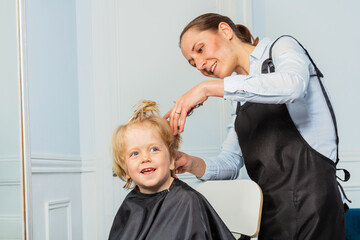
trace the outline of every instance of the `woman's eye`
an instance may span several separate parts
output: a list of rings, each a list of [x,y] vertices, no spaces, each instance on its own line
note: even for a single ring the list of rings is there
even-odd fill
[[[203,46],[199,48],[198,51],[200,54],[203,50]]]
[[[151,148],[150,152],[155,152],[160,150],[156,147],[152,147],[154,148]]]
[[[133,157],[138,155],[139,153],[138,152],[134,152],[130,154],[130,157]]]

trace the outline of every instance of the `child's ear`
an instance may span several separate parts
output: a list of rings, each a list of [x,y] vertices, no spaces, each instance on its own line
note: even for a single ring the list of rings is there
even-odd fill
[[[175,168],[175,157],[171,157],[170,162],[169,168],[170,170],[174,170]]]

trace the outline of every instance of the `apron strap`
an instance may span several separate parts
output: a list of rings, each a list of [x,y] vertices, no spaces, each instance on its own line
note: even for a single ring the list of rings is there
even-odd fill
[[[275,44],[280,38],[285,37],[290,37],[294,39],[303,49],[305,53],[308,57],[314,68],[316,72],[316,75],[320,85],[324,96],[328,106],[332,119],[334,125],[336,137],[337,152],[336,161],[336,165],[339,161],[339,145],[338,147],[339,141],[338,132],[336,119],[333,108],[324,87],[320,78],[323,78],[323,75],[314,62],[308,52],[302,45],[299,41],[290,35],[282,35],[275,40],[270,47],[269,52],[269,58],[264,61],[262,65],[262,73],[266,73],[273,72],[275,71],[275,67],[272,60],[272,49]],[[310,77],[315,76],[315,75],[310,75]]]
[[[340,187],[340,189],[343,195],[348,202],[352,203],[352,201],[348,199],[343,188],[339,182],[337,182],[339,187]],[[344,203],[344,207],[347,211],[346,206],[348,208],[346,203]]]
[[[275,44],[280,38],[285,37],[290,37],[294,39],[303,49],[305,53],[314,67],[316,74],[309,75],[311,76],[309,77],[317,76],[317,78],[324,96],[331,115],[334,126],[336,137],[337,154],[336,159],[335,165],[337,165],[339,161],[339,141],[337,125],[335,114],[329,98],[327,94],[324,86],[321,80],[324,76],[323,75],[314,62],[308,52],[297,39],[289,35],[282,35],[275,40],[270,47],[269,52],[269,58],[264,61],[262,65],[262,73],[268,73],[275,72],[275,67],[272,60],[272,49]],[[344,172],[344,179],[342,179],[337,176],[336,176],[339,180],[343,182],[347,182],[350,178],[350,172],[345,169],[335,169],[338,170],[343,170]],[[343,188],[338,181],[338,185],[339,185],[343,195],[347,201],[351,202],[347,197]],[[348,206],[344,202],[344,209],[347,210]]]
[[[347,169],[340,168],[335,170],[340,171],[341,169],[344,173],[344,177],[343,179],[337,176],[338,179],[343,182],[347,182],[350,178],[350,174],[349,171],[345,170]]]

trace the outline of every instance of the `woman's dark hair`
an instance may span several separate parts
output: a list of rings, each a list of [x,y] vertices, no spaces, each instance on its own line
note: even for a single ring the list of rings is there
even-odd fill
[[[188,24],[183,30],[180,36],[180,43],[181,45],[181,40],[183,36],[190,28],[195,27],[200,31],[211,30],[215,32],[218,30],[219,23],[224,22],[228,24],[234,32],[237,37],[238,38],[243,42],[256,46],[259,40],[259,38],[254,39],[248,28],[243,25],[239,24],[234,24],[232,20],[228,17],[219,14],[213,13],[207,13],[197,17]]]

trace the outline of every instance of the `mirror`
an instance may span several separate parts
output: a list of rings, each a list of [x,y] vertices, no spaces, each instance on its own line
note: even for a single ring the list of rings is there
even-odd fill
[[[0,128],[0,222],[0,239],[24,239],[24,212],[23,189],[22,160],[21,113],[20,76],[19,72],[20,68],[19,57],[19,41],[18,2],[13,0],[1,0],[0,3],[0,90],[0,117],[1,121]]]

